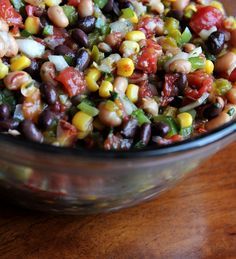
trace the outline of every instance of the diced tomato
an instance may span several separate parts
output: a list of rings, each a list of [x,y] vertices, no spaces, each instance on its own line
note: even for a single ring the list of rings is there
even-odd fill
[[[65,42],[69,35],[68,34],[66,31],[66,30],[59,28],[54,27],[53,30],[53,35],[51,35],[45,38],[44,41],[49,48],[52,49],[53,49],[58,46],[63,44]]]
[[[153,40],[149,39],[145,41],[145,46],[142,48],[141,53],[138,58],[138,60],[136,68],[141,70],[147,73],[156,73],[157,69],[157,63],[158,59],[162,54],[162,47]]]
[[[165,81],[162,93],[162,98],[161,105],[164,106],[168,105],[173,99],[173,97],[177,95],[178,94],[178,90],[175,85],[175,82],[178,80],[179,76],[178,74],[166,74],[165,77]]]
[[[68,5],[73,5],[71,6],[77,7],[80,2],[80,0],[69,0],[68,3]]]
[[[193,15],[190,22],[190,26],[194,32],[198,33],[202,31],[203,29],[208,30],[215,26],[218,28],[218,29],[222,27],[223,20],[223,16],[222,12],[218,9],[214,7],[210,6],[205,6],[200,8],[199,8],[197,12]]]
[[[230,81],[232,82],[236,82],[236,67],[231,74],[229,78]]]
[[[185,90],[185,93],[186,97],[190,98],[195,100],[201,97],[205,92],[209,92],[212,90],[213,84],[213,77],[204,72],[200,71],[197,71],[189,74],[188,75],[188,83],[190,87]]]
[[[153,97],[152,91],[151,90],[148,84],[148,81],[144,81],[140,83],[139,86],[139,97],[140,99],[148,97]]]
[[[62,83],[64,87],[64,89],[70,97],[74,96],[78,94],[84,93],[86,89],[86,82],[82,73],[76,69],[72,67],[68,67],[59,73],[59,74],[56,78],[56,80]]]
[[[155,35],[159,28],[163,27],[163,21],[158,17],[142,17],[138,23],[136,27],[136,30],[139,30],[145,33],[146,37],[149,38]]]
[[[36,122],[38,121],[38,118],[40,114],[42,111],[42,105],[41,101],[39,88],[32,93],[32,95],[25,97],[22,108],[23,114],[25,119],[28,119],[33,121]]]
[[[23,25],[22,24],[22,18],[20,14],[16,11],[12,5],[9,0],[1,0],[0,3],[0,18],[1,18],[7,22],[9,26],[15,26],[15,27]]]
[[[57,127],[57,140],[60,144],[62,146],[71,146],[77,139],[77,133],[78,135],[77,129],[73,125],[68,122],[64,120],[60,120]]]

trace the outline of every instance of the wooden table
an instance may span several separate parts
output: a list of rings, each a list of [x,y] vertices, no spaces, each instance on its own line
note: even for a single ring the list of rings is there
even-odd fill
[[[236,258],[236,143],[216,155],[209,161],[203,165],[175,188],[167,192],[155,200],[139,206],[111,214],[83,217],[46,215],[10,207],[2,202],[0,208],[0,259],[7,258],[11,259],[18,258],[73,258],[80,259],[107,258],[111,259],[176,258]]]

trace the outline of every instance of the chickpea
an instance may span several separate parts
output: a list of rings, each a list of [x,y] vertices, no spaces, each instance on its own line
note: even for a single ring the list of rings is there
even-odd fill
[[[159,112],[159,106],[158,104],[154,99],[150,98],[143,98],[142,101],[142,106],[143,110],[150,114],[154,116],[157,116]]]
[[[8,57],[12,57],[16,56],[19,50],[18,47],[17,43],[14,37],[10,34],[8,34],[8,49],[6,53],[7,58]]]
[[[221,72],[227,72],[233,68],[236,63],[236,54],[232,52],[227,52],[227,53],[217,59],[215,63],[215,71],[220,73]]]
[[[80,0],[79,4],[78,5],[78,11],[79,15],[81,18],[89,16],[92,16],[94,12],[94,10],[93,1],[91,0]]]
[[[236,29],[234,29],[231,33],[231,40],[230,40],[232,47],[236,48]]]
[[[7,51],[7,47],[4,40],[0,37],[0,58],[4,57]]]
[[[65,28],[69,25],[69,21],[62,8],[63,7],[57,6],[50,6],[48,10],[48,16],[51,21],[58,27],[63,28]]]
[[[8,32],[9,31],[9,27],[7,23],[4,21],[6,20],[0,19],[0,31],[4,31]]]
[[[190,1],[191,0],[176,0],[178,1],[174,1],[172,4],[173,9],[175,10],[182,11],[189,5]]]
[[[205,124],[207,130],[212,130],[217,128],[223,125],[228,122],[232,119],[229,114],[223,111],[224,112],[222,112],[215,118],[207,122],[206,125]]]
[[[128,82],[127,78],[123,77],[116,77],[113,84],[114,88],[114,91],[121,95],[124,95],[128,86]]]
[[[43,64],[40,69],[40,75],[43,82],[51,84],[54,86],[58,85],[57,84],[56,80],[55,82],[56,72],[55,65],[51,62],[47,62],[43,63]]]
[[[176,60],[172,62],[169,66],[169,70],[172,72],[182,73],[187,74],[191,72],[192,67],[190,62],[189,61],[180,59],[181,60]]]
[[[101,103],[99,106],[99,118],[102,123],[109,127],[116,127],[121,125],[122,124],[122,120],[120,116],[117,113],[117,111],[108,110],[106,107],[106,103]]]
[[[31,81],[32,80],[28,73],[27,73],[23,71],[16,71],[14,72],[10,72],[3,80],[6,87],[7,88],[10,90],[19,90],[23,84]]]
[[[183,47],[184,47],[184,51],[188,53],[192,52],[196,47],[194,44],[190,43],[186,43]]]

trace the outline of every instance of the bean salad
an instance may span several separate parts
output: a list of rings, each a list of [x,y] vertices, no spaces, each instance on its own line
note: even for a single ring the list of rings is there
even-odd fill
[[[227,15],[222,4],[218,1],[199,0],[66,0],[0,0],[0,132],[31,141],[69,147],[94,149],[121,150],[140,149],[151,146],[155,148],[188,139],[210,131],[231,121],[236,118],[236,18]]]

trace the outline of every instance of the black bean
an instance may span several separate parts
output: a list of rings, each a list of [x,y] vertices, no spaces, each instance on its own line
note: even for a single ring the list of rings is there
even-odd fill
[[[75,55],[73,50],[68,47],[69,46],[64,45],[60,45],[58,46],[54,49],[54,53],[57,55],[63,55],[63,56],[65,55],[73,57]]]
[[[42,83],[40,86],[40,91],[42,95],[43,98],[47,104],[51,105],[56,103],[57,99],[57,94],[56,90],[53,85],[49,84]]]
[[[186,74],[180,73],[178,74],[178,78],[175,83],[175,86],[178,90],[178,94],[182,95],[183,94],[185,89],[187,86],[188,82]]]
[[[78,28],[82,30],[86,33],[89,33],[93,31],[95,27],[96,18],[92,16],[88,16],[84,18],[78,20],[77,24]]]
[[[127,121],[123,124],[123,128],[121,132],[122,135],[127,138],[134,138],[135,135],[137,131],[138,127],[138,121],[135,119],[133,118]]]
[[[29,120],[24,120],[21,124],[21,132],[23,136],[29,140],[42,143],[41,142],[43,141],[43,137],[42,133],[38,130],[33,122]]]
[[[12,129],[17,129],[18,125],[19,127],[19,122],[15,120],[11,119],[6,119],[8,120],[4,120],[0,121],[0,132],[4,132],[10,130],[8,129],[14,130]]]
[[[170,106],[177,108],[179,108],[183,106],[183,98],[180,96],[175,96],[173,100],[171,101]]]
[[[167,124],[163,122],[157,122],[153,124],[152,127],[152,134],[156,136],[160,136],[163,137],[167,135],[170,129],[168,124]]]
[[[55,117],[55,115],[48,109],[46,109],[40,114],[38,123],[40,128],[43,130],[46,130],[50,128],[52,124]]]
[[[207,46],[209,52],[215,55],[219,54],[223,49],[224,48],[225,40],[225,34],[223,32],[219,31],[215,31],[209,36],[206,42],[206,46]]]
[[[106,13],[108,13],[112,11],[113,7],[114,0],[108,0],[107,4],[104,6],[103,11]]]
[[[32,59],[31,62],[30,66],[25,69],[25,70],[32,78],[38,80],[36,79],[40,79],[40,67],[39,62],[34,59]]]
[[[212,103],[214,104],[207,105],[205,109],[204,107],[203,114],[203,116],[208,119],[212,119],[218,116],[222,110],[222,106],[218,103]]]
[[[124,9],[129,8],[133,9],[133,6],[131,2],[126,0],[122,0],[124,1],[119,1],[119,5],[120,9]]]
[[[149,144],[148,143],[150,142],[152,132],[151,129],[151,124],[147,123],[146,123],[142,125],[140,131],[140,139],[145,146]]]
[[[170,10],[167,14],[166,16],[168,17],[172,17],[178,20],[182,20],[184,12],[183,14],[183,11],[174,10]]]
[[[72,105],[73,104],[75,106],[77,106],[79,103],[80,105],[80,103],[84,97],[79,94],[74,96],[71,98]]]
[[[119,6],[119,4],[115,1],[114,0],[113,7],[113,12],[118,16],[120,16],[121,12]]]
[[[5,104],[1,104],[0,107],[0,120],[5,120],[9,118],[10,116],[10,109],[9,105]]]
[[[42,14],[44,15],[40,16],[40,24],[42,28],[43,28],[49,24],[50,24],[49,19],[47,15],[48,14]]]
[[[74,29],[72,32],[71,37],[72,35],[72,37],[76,42],[77,43],[83,47],[88,47],[88,37],[85,32],[80,29]]]
[[[90,56],[88,52],[84,49],[80,49],[77,54],[76,59],[76,67],[81,71],[83,71],[89,66],[90,62]]]

